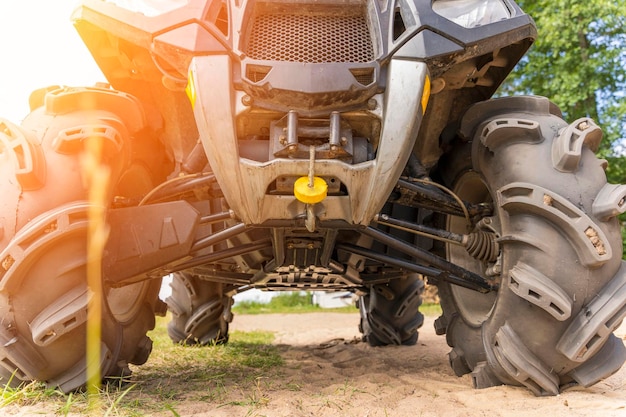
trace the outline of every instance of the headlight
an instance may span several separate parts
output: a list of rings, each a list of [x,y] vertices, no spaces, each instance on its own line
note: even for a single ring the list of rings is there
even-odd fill
[[[435,0],[432,5],[433,11],[447,19],[452,21],[457,24],[466,28],[472,28],[496,22],[502,20],[511,18],[511,13],[508,7],[504,4],[502,0]]]
[[[184,6],[188,4],[189,0],[103,0],[108,3],[112,3],[121,8],[150,17],[160,15]]]

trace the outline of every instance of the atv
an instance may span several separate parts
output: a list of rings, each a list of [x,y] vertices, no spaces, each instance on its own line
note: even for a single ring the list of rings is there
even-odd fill
[[[425,282],[438,287],[443,313],[434,323],[437,334],[446,335],[451,367],[458,376],[470,373],[476,389],[505,384],[524,386],[537,395],[555,395],[570,385],[590,386],[616,372],[626,360],[624,342],[612,334],[626,314],[626,277],[618,215],[626,210],[626,186],[606,183],[606,162],[595,157],[603,133],[589,117],[566,123],[559,109],[546,98],[533,96],[491,98],[537,36],[533,20],[510,0],[84,0],[73,16],[74,25],[109,82],[89,87],[48,87],[31,93],[31,112],[20,125],[0,120],[0,375],[4,384],[38,380],[67,392],[84,387],[88,374],[86,339],[89,310],[96,300],[101,304],[99,370],[103,378],[129,375],[129,364],[142,365],[153,347],[146,333],[155,326],[155,316],[170,311],[169,335],[175,343],[208,345],[227,342],[234,294],[253,288],[271,291],[351,291],[357,296],[362,336],[371,346],[415,345],[424,316],[419,312]],[[163,276],[173,279],[166,304],[157,297]],[[93,234],[94,219],[102,218],[107,224]]]

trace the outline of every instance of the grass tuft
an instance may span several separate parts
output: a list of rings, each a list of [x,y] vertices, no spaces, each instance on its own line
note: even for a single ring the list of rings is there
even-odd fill
[[[239,405],[247,415],[256,415],[271,402],[272,392],[276,390],[287,390],[298,392],[302,390],[300,383],[285,379],[283,368],[284,363],[279,346],[272,345],[274,333],[262,331],[246,332],[231,331],[228,344],[202,347],[185,346],[173,344],[167,334],[167,324],[169,317],[158,317],[155,329],[148,333],[154,343],[153,351],[147,363],[139,367],[132,367],[133,375],[128,379],[114,379],[103,385],[98,392],[98,410],[90,409],[90,399],[86,393],[76,392],[65,395],[59,390],[46,387],[44,383],[34,382],[16,388],[6,387],[2,389],[1,406],[6,415],[20,413],[19,407],[28,407],[61,416],[94,415],[137,417],[157,414],[177,417],[182,414],[178,409],[181,403],[187,405],[196,403],[214,407]],[[247,307],[258,314],[266,312],[338,311],[314,307],[308,295],[293,293],[285,296],[279,295],[271,304],[248,303]],[[421,311],[428,315],[435,315],[441,312],[439,305],[423,305]],[[347,398],[359,391],[347,382],[339,389]],[[354,306],[337,310],[358,314]],[[329,404],[325,406],[341,409],[339,404]]]
[[[166,325],[170,318],[158,318],[156,328],[148,334],[154,340],[154,350],[148,362],[140,367],[134,367],[131,381],[117,379],[103,385],[98,393],[98,409],[93,411],[93,399],[83,392],[76,392],[65,395],[59,390],[47,388],[44,383],[34,382],[16,388],[4,387],[0,405],[10,414],[25,406],[31,406],[59,416],[91,415],[135,417],[157,414],[180,416],[177,406],[182,402],[210,402],[215,405],[240,404],[247,409],[254,409],[265,406],[270,399],[265,393],[272,389],[272,381],[280,380],[280,371],[283,360],[277,347],[271,344],[274,338],[273,333],[260,331],[250,332],[231,332],[228,345],[192,347],[173,344],[167,335]]]

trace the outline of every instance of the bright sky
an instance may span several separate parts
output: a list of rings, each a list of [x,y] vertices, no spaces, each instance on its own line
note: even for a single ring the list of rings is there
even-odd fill
[[[29,113],[28,98],[32,90],[51,85],[90,86],[99,81],[107,81],[97,67],[70,21],[70,17],[78,2],[77,0],[0,0],[0,117],[19,123]]]
[[[32,90],[51,85],[88,86],[106,80],[92,59],[87,49],[70,21],[70,17],[78,2],[77,0],[0,0],[0,118],[5,118],[17,124],[29,113],[28,98]],[[161,298],[166,298],[171,292],[166,280],[161,292]],[[257,292],[247,292],[246,296],[258,296]]]

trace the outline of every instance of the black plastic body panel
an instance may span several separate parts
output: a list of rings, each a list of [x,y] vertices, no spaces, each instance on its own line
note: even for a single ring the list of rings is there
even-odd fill
[[[169,143],[177,160],[190,152],[197,137],[194,119],[184,93],[189,65],[193,56],[218,54],[229,56],[233,64],[233,90],[243,91],[252,98],[255,108],[279,113],[294,110],[312,118],[332,112],[367,111],[368,100],[374,95],[385,91],[387,65],[392,58],[427,62],[434,89],[414,151],[427,168],[434,165],[440,154],[438,147],[439,136],[446,125],[457,120],[471,104],[490,98],[497,88],[536,38],[536,29],[532,20],[513,3],[505,0],[512,17],[506,20],[473,28],[464,28],[434,13],[430,0],[321,0],[251,0],[238,2],[221,0],[190,0],[187,6],[154,16],[144,16],[98,0],[85,0],[73,16],[75,26],[113,87],[137,96],[145,106],[152,125],[162,125],[164,142]],[[255,59],[245,54],[256,18],[267,13],[317,15],[355,14],[355,10],[363,15],[369,30],[373,60],[365,62],[292,62],[287,59],[275,60]],[[348,35],[345,44],[349,47],[351,40]]]

